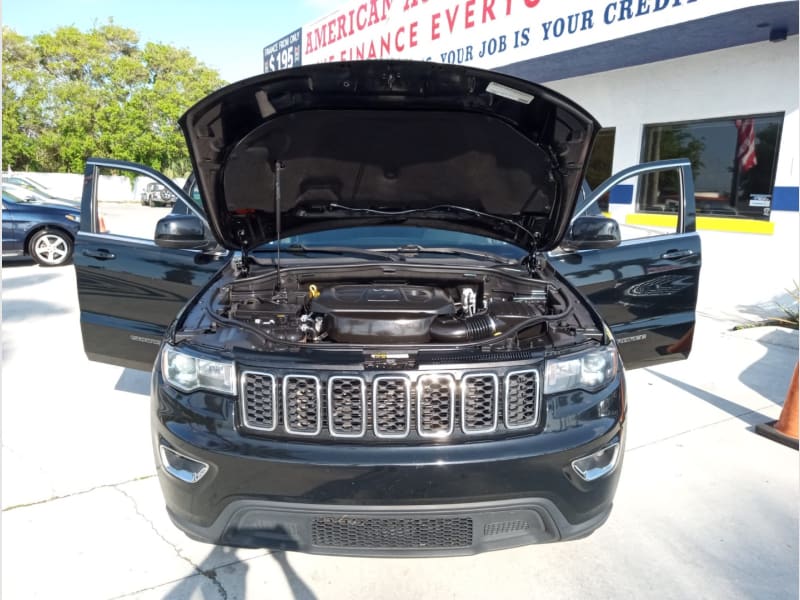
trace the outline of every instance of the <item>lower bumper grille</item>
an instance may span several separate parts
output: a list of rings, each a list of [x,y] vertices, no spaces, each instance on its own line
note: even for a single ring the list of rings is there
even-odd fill
[[[363,518],[342,516],[316,518],[312,523],[312,544],[316,546],[338,548],[387,549],[433,549],[466,548],[472,546],[473,532],[473,522],[471,518]]]

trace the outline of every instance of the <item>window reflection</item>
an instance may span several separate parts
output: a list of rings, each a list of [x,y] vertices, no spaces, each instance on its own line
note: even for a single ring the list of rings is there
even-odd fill
[[[746,116],[697,122],[645,126],[643,160],[648,161],[676,158],[689,158],[692,164],[697,212],[702,215],[769,220],[780,133],[784,115]],[[660,212],[675,213],[678,209],[680,182],[676,171],[649,175],[639,190],[637,207],[640,212]]]
[[[591,189],[595,189],[612,175],[612,167],[615,139],[615,128],[604,128],[599,131],[594,143],[587,167],[586,179]],[[602,211],[608,211],[609,197],[609,192],[598,198],[598,205]]]

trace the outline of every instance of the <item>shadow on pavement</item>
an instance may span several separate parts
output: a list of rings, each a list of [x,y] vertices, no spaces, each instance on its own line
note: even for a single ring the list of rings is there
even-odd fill
[[[2,260],[2,268],[12,267],[31,266],[35,264],[32,258],[26,257],[21,257],[19,258],[6,258]]]
[[[717,395],[711,393],[687,383],[647,368],[648,373],[704,401],[734,417],[738,418],[749,425],[751,425],[755,411]],[[765,421],[770,419],[766,416],[762,415]]]
[[[51,271],[45,271],[38,273],[21,277],[16,277],[9,279],[4,279],[2,283],[3,292],[43,283],[59,276],[58,274]]]
[[[149,396],[150,392],[150,381],[151,373],[135,369],[125,368],[114,387],[114,390]]]
[[[294,600],[316,600],[316,596],[289,563],[285,552],[277,552],[270,555],[279,564],[290,587]]]
[[[767,349],[767,353],[763,357],[751,364],[740,373],[739,380],[753,390],[776,404],[783,404],[790,382],[793,370],[797,360],[798,331],[789,329],[775,328],[761,337],[756,341]]]
[[[164,596],[165,600],[217,600],[221,598],[248,598],[247,589],[247,573],[252,568],[248,561],[238,560],[235,549],[216,545],[197,568],[203,576],[192,576],[182,580]],[[260,558],[264,561],[271,556],[281,568],[295,600],[317,600],[316,596],[290,564],[285,552],[276,552]],[[223,577],[219,576],[222,569],[226,569]]]
[[[217,570],[232,565],[237,565],[236,573],[237,579],[241,578],[241,588],[235,580],[233,584],[242,593],[237,597],[246,598],[246,577],[249,567],[246,562],[240,562],[235,553],[235,549],[216,545],[203,561],[196,568],[202,575],[188,577],[182,580],[164,596],[164,600],[217,600],[230,597],[219,580]]]
[[[2,317],[4,322],[17,322],[43,316],[48,316],[58,314],[65,314],[72,311],[69,307],[49,302],[37,300],[8,299],[4,299],[2,305]]]

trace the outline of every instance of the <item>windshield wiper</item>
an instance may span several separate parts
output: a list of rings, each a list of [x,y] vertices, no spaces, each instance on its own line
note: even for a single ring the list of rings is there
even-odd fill
[[[500,263],[507,264],[518,264],[517,260],[505,257],[494,253],[453,247],[426,247],[414,244],[408,244],[394,249],[384,248],[375,249],[379,252],[396,252],[402,255],[407,255],[411,254],[416,255],[428,253],[433,254],[445,254],[487,259]]]
[[[308,255],[316,253],[342,255],[349,255],[362,256],[372,258],[379,258],[390,261],[397,261],[398,257],[375,250],[343,246],[307,246],[300,244],[292,244],[290,245],[270,248],[264,247],[259,248],[256,252],[276,252],[279,250],[283,253]]]

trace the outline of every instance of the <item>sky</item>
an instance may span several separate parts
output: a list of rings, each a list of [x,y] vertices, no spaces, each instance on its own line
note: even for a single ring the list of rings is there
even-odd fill
[[[115,24],[138,31],[142,42],[160,42],[187,49],[205,64],[218,70],[224,80],[231,82],[261,73],[263,69],[262,51],[264,47],[288,33],[331,12],[346,0],[263,0],[259,2],[243,0],[3,0],[2,5],[2,24],[26,36],[51,31],[61,26],[73,25],[84,31],[111,18]]]

